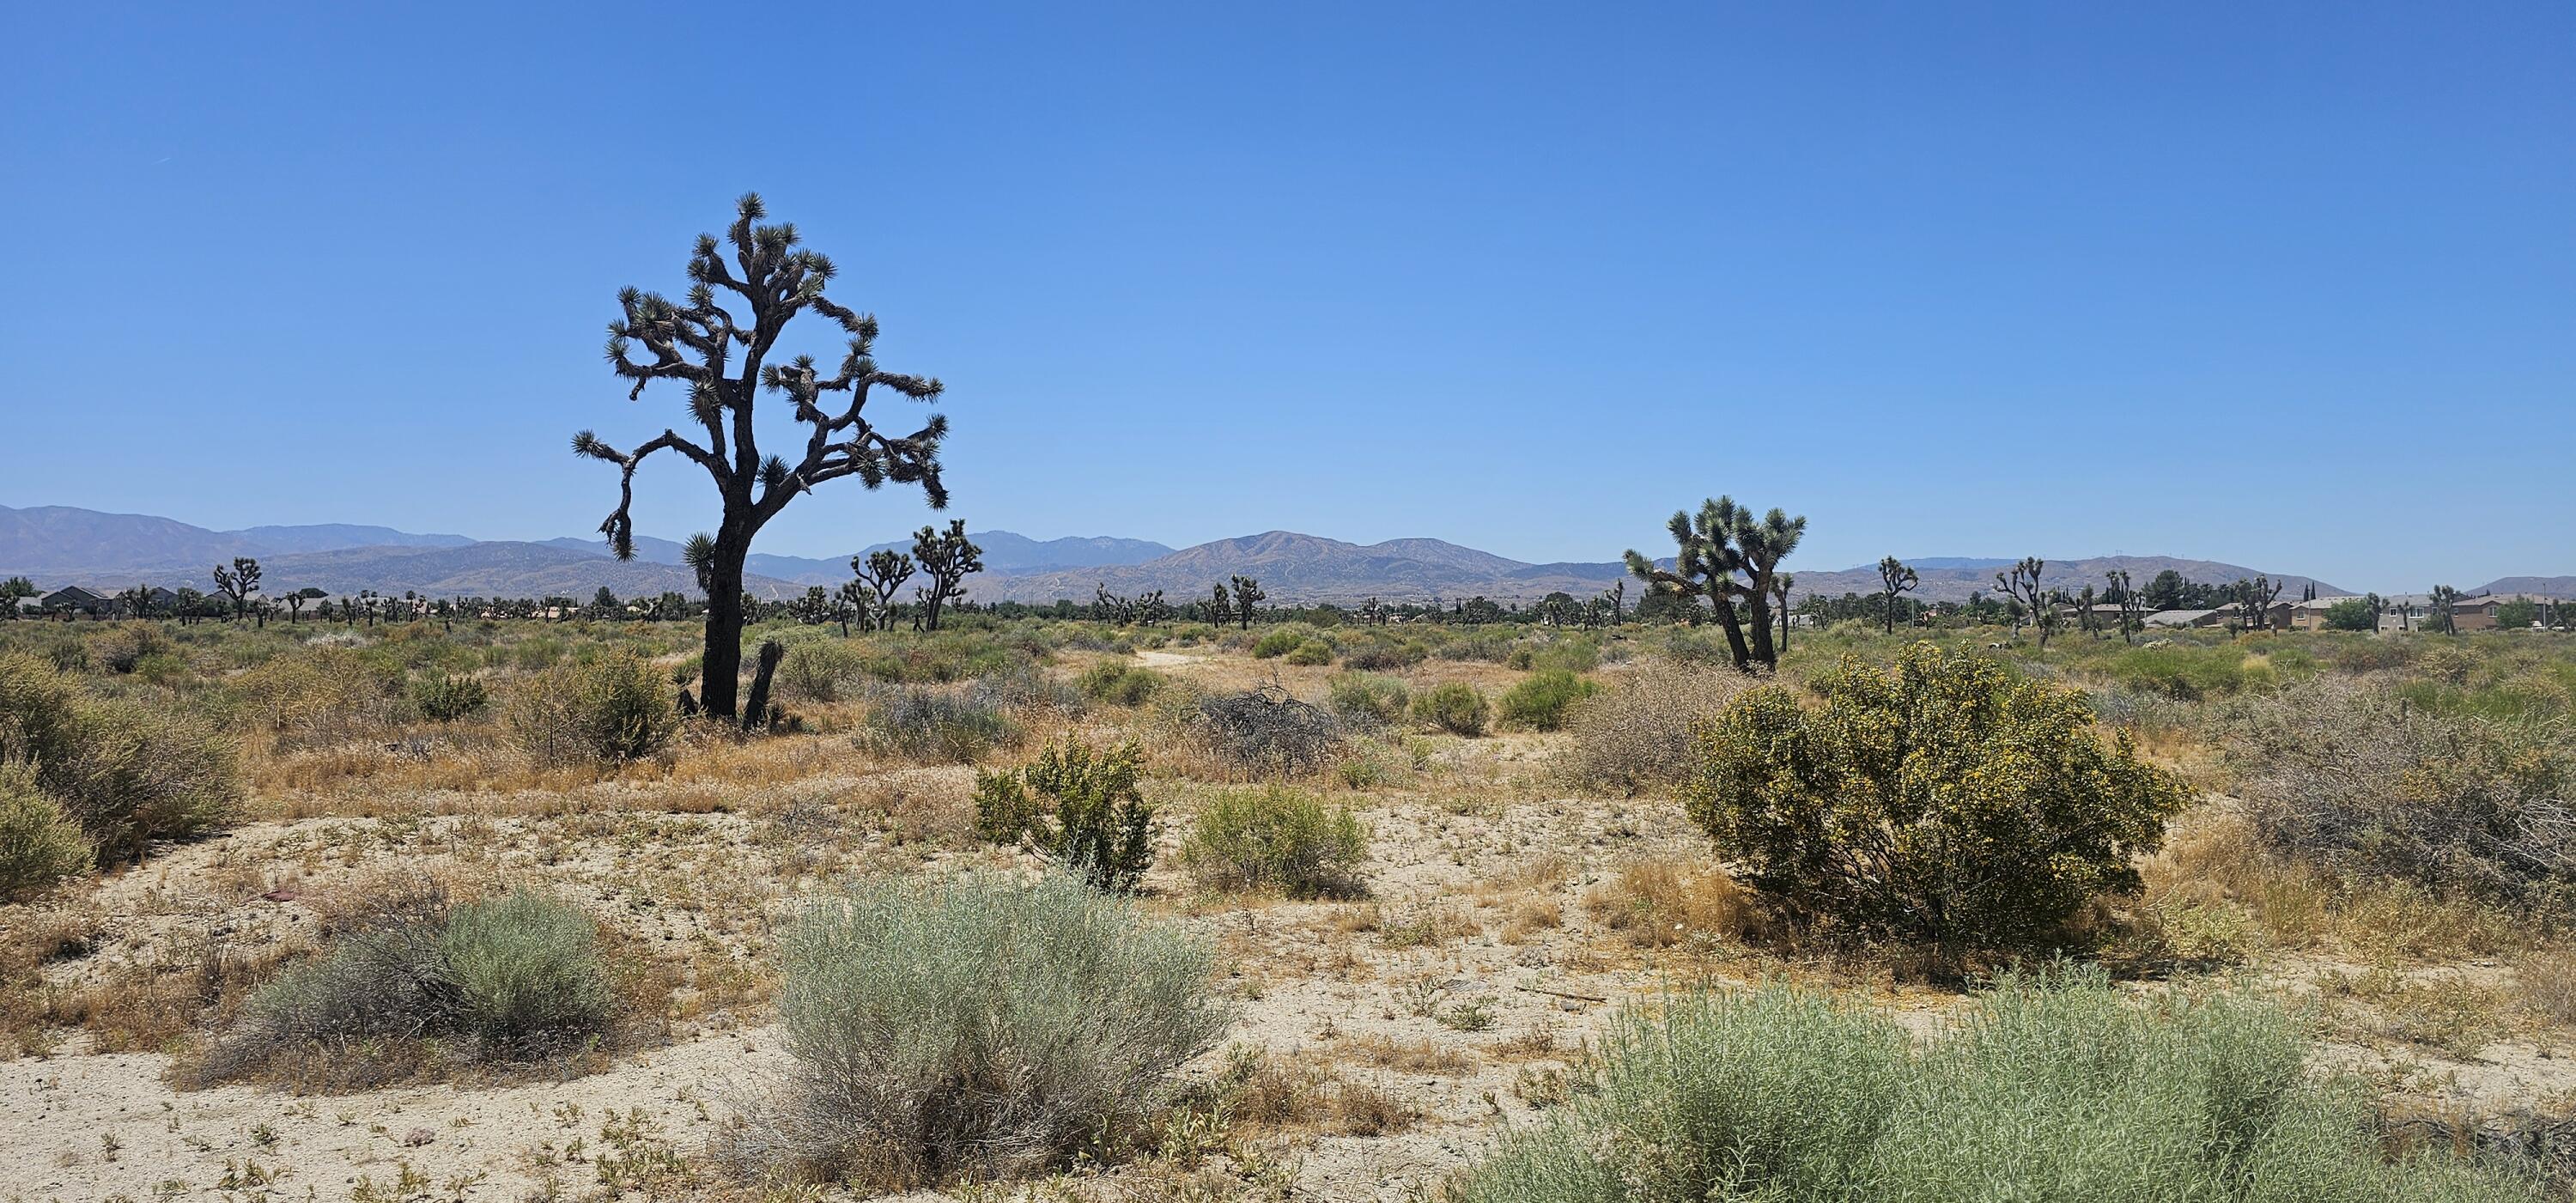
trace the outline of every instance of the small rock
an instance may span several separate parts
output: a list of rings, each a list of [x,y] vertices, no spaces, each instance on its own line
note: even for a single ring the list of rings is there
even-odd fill
[[[404,1138],[403,1142],[406,1146],[419,1147],[432,1143],[436,1138],[436,1134],[433,1130],[423,1127],[417,1127],[408,1131]]]

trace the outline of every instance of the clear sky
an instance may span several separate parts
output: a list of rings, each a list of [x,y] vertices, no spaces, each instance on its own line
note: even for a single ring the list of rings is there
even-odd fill
[[[953,515],[1035,536],[1118,534],[1182,544],[1281,527],[1354,540],[1435,536],[1530,560],[1599,560],[1661,543],[1661,518],[1718,491],[1811,516],[1810,568],[1902,555],[2190,554],[2390,590],[2576,568],[2576,5],[1472,5],[1356,4],[627,6],[79,5],[14,2],[0,87],[0,204],[13,296],[0,331],[0,501],[159,513],[210,526],[351,520],[499,538],[588,533],[614,500],[614,471],[565,449],[579,427],[625,444],[683,419],[676,394],[629,404],[598,353],[621,284],[680,292],[687,246],[753,188],[843,267],[837,297],[882,318],[881,362],[947,382]],[[929,517],[918,495],[843,484],[796,503],[758,549],[821,556],[895,536]],[[640,530],[673,537],[713,525],[707,481],[675,460],[641,478]]]

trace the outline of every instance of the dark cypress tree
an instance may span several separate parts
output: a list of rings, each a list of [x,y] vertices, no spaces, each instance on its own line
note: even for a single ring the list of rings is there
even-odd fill
[[[793,224],[760,225],[765,211],[757,195],[746,194],[722,245],[712,234],[699,237],[686,269],[692,284],[682,304],[631,287],[620,293],[621,316],[609,326],[606,355],[614,373],[633,382],[630,401],[657,379],[686,385],[689,411],[703,442],[669,429],[629,451],[619,451],[585,429],[572,440],[576,452],[620,467],[621,502],[600,527],[618,559],[633,557],[632,482],[636,469],[653,453],[669,449],[695,462],[710,475],[721,503],[721,519],[698,565],[708,600],[703,661],[703,707],[712,716],[735,717],[740,669],[744,562],[759,531],[797,496],[830,481],[855,475],[871,490],[889,481],[920,485],[933,509],[946,507],[937,454],[948,423],[935,412],[911,435],[888,435],[863,413],[872,389],[882,387],[912,400],[933,401],[943,390],[937,379],[880,371],[871,353],[879,330],[874,317],[839,305],[824,294],[836,271],[828,257],[801,247]],[[828,378],[804,355],[783,366],[768,361],[788,323],[808,309],[829,318],[847,335],[847,353]],[[794,419],[809,429],[797,462],[762,453],[755,440],[754,401],[762,390],[785,395]],[[740,315],[719,303],[718,288],[739,297]],[[629,354],[639,342],[650,357],[639,361]]]

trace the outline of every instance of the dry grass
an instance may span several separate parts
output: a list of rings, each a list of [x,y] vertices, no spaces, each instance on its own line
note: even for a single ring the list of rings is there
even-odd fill
[[[1639,948],[1657,948],[1685,943],[1697,938],[1752,939],[1763,934],[1767,926],[1752,895],[1734,882],[1722,868],[1712,865],[1694,868],[1672,860],[1650,859],[1633,862],[1621,868],[1615,880],[1596,887],[1586,894],[1585,904],[1595,920]]]

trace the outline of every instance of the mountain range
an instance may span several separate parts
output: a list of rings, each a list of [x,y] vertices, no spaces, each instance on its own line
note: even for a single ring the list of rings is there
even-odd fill
[[[312,586],[334,593],[410,591],[433,596],[586,596],[603,586],[622,597],[695,591],[675,541],[639,536],[633,561],[614,561],[598,536],[503,542],[348,524],[265,526],[220,532],[157,516],[108,514],[74,507],[0,507],[0,576],[25,575],[47,590],[69,584],[119,589],[138,583],[208,588],[211,566],[245,554],[259,558],[270,593]],[[1627,575],[1619,562],[1527,563],[1436,539],[1410,537],[1366,545],[1280,530],[1175,549],[1149,540],[1104,537],[1039,540],[996,529],[975,533],[987,570],[969,582],[975,600],[1086,601],[1102,586],[1123,596],[1159,589],[1175,602],[1192,601],[1235,574],[1258,578],[1272,603],[1455,600],[1480,595],[1499,601],[1531,601],[1559,591],[1582,597],[1608,589]],[[2102,584],[2104,572],[2125,568],[2140,585],[2168,568],[2196,582],[2223,583],[2265,572],[2229,563],[2160,556],[2116,556],[2048,561],[2043,584],[2072,591]],[[849,579],[849,556],[816,558],[756,553],[747,562],[746,588],[765,597],[786,597]],[[1954,601],[1994,588],[1994,575],[2014,560],[1926,556],[1910,562],[1920,576],[1917,598]],[[1838,570],[1801,569],[1792,561],[1796,594],[1872,593],[1880,587],[1874,565]],[[2576,577],[2515,576],[2467,592],[2529,592],[2576,596]],[[2312,583],[2324,597],[2348,591],[2303,575],[2267,572],[2294,597]],[[909,548],[908,539],[854,551]]]

